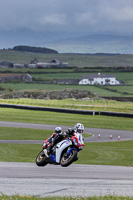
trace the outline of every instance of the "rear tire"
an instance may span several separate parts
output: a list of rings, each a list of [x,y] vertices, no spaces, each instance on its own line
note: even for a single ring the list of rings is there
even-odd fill
[[[68,156],[65,155],[67,155],[67,151],[63,152],[60,163],[62,167],[67,167],[68,166],[77,159],[77,151],[76,150],[72,150]]]
[[[43,150],[37,155],[36,160],[36,165],[39,166],[44,166],[48,164],[46,161],[47,157],[45,155]]]

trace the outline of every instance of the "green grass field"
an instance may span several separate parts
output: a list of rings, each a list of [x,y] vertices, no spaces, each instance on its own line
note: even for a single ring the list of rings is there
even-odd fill
[[[42,141],[48,138],[52,133],[52,131],[50,130],[39,130],[41,129],[35,130],[37,129],[21,128],[5,127],[0,127],[0,140],[42,140]]]
[[[85,74],[98,74],[93,72],[89,73],[84,72],[80,73],[56,73],[57,74],[52,73],[46,74],[47,73],[42,73],[40,74],[36,72],[36,74],[31,74],[32,77],[37,78],[41,78],[45,80],[46,79],[76,79],[83,78],[81,77]],[[111,74],[115,75],[117,80],[121,80],[125,81],[125,83],[129,85],[129,84],[131,85],[132,84],[133,86],[133,72],[115,72],[115,69],[114,72],[104,72],[102,73],[101,71],[101,74],[108,74],[109,76],[109,74],[113,75]],[[56,72],[56,68],[55,71]]]
[[[85,85],[87,86],[79,85],[67,85],[49,84],[31,83],[2,83],[1,86],[8,89],[12,89],[14,91],[35,90],[33,91],[39,90],[43,92],[43,91],[47,91],[71,89],[88,90],[91,92],[96,93],[100,96],[103,97],[133,97],[133,91],[132,93],[133,86],[109,86],[101,87],[93,86]],[[114,89],[116,88],[119,91],[114,91],[108,90],[105,88]]]
[[[99,198],[99,196],[89,197],[70,197],[72,196],[68,197],[43,197],[45,198],[41,197],[27,196],[19,195],[21,196],[15,195],[17,196],[11,196],[1,195],[0,198],[0,200],[29,200],[27,199],[36,200],[133,200],[133,198],[132,197],[122,196],[102,196],[102,194]]]
[[[107,86],[107,88],[117,90],[116,93],[119,92],[122,94],[123,92],[123,96],[127,96],[125,95],[129,94],[133,95],[133,85],[131,86],[116,86],[110,87],[112,86]]]
[[[6,127],[0,127],[0,140],[41,140],[43,141],[49,137],[54,131],[50,130],[43,130],[37,129],[39,130],[27,128],[22,128]],[[89,137],[93,136],[91,134],[83,133],[83,136],[85,137]]]
[[[55,59],[59,60],[63,62],[68,62],[70,67],[71,66],[86,67],[110,67],[129,66],[133,66],[133,56],[131,55],[117,55],[113,56],[109,55],[101,55],[103,56],[97,55],[92,55],[74,54],[50,54],[36,53],[24,52],[6,51],[0,51],[0,62],[5,61],[5,60],[8,61],[16,63],[28,63],[35,58],[36,58],[40,61],[38,62],[47,62],[53,59]]]
[[[46,124],[74,126],[77,122],[83,123],[85,127],[98,128],[112,129],[127,130],[133,130],[133,127],[132,118],[114,117],[101,116],[95,115],[96,116],[88,115],[73,114],[61,113],[52,112],[42,111],[34,111],[18,109],[0,108],[0,121],[22,122],[29,123]]]

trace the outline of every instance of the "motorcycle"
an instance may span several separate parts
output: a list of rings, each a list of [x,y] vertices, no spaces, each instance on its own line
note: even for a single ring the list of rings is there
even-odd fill
[[[48,158],[43,151],[47,148],[45,140],[43,144],[42,151],[37,155],[36,162],[37,166],[47,166],[45,165],[50,164],[61,165],[62,167],[66,167],[68,166],[74,162],[78,160],[78,152],[82,150],[84,146],[84,143],[83,138],[81,134],[76,134],[75,132],[75,136],[70,137],[66,138],[58,143],[52,148],[51,153]]]

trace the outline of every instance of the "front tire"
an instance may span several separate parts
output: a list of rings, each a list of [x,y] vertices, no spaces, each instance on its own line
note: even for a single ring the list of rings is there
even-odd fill
[[[72,149],[72,150],[69,155],[67,155],[67,151],[63,152],[60,163],[62,167],[66,167],[70,165],[70,164],[76,160],[77,156],[77,151]]]
[[[36,165],[39,166],[44,166],[48,164],[46,161],[47,157],[45,155],[43,150],[37,155],[36,160]]]

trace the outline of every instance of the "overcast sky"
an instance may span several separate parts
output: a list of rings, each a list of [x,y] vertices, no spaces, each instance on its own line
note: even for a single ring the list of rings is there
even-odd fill
[[[133,31],[133,0],[0,0],[0,31],[8,31],[25,29],[33,31],[61,31],[61,30],[65,31],[69,31],[76,32],[74,31],[83,32],[86,34],[95,33],[111,33],[124,35],[129,34],[127,35],[132,35]]]

